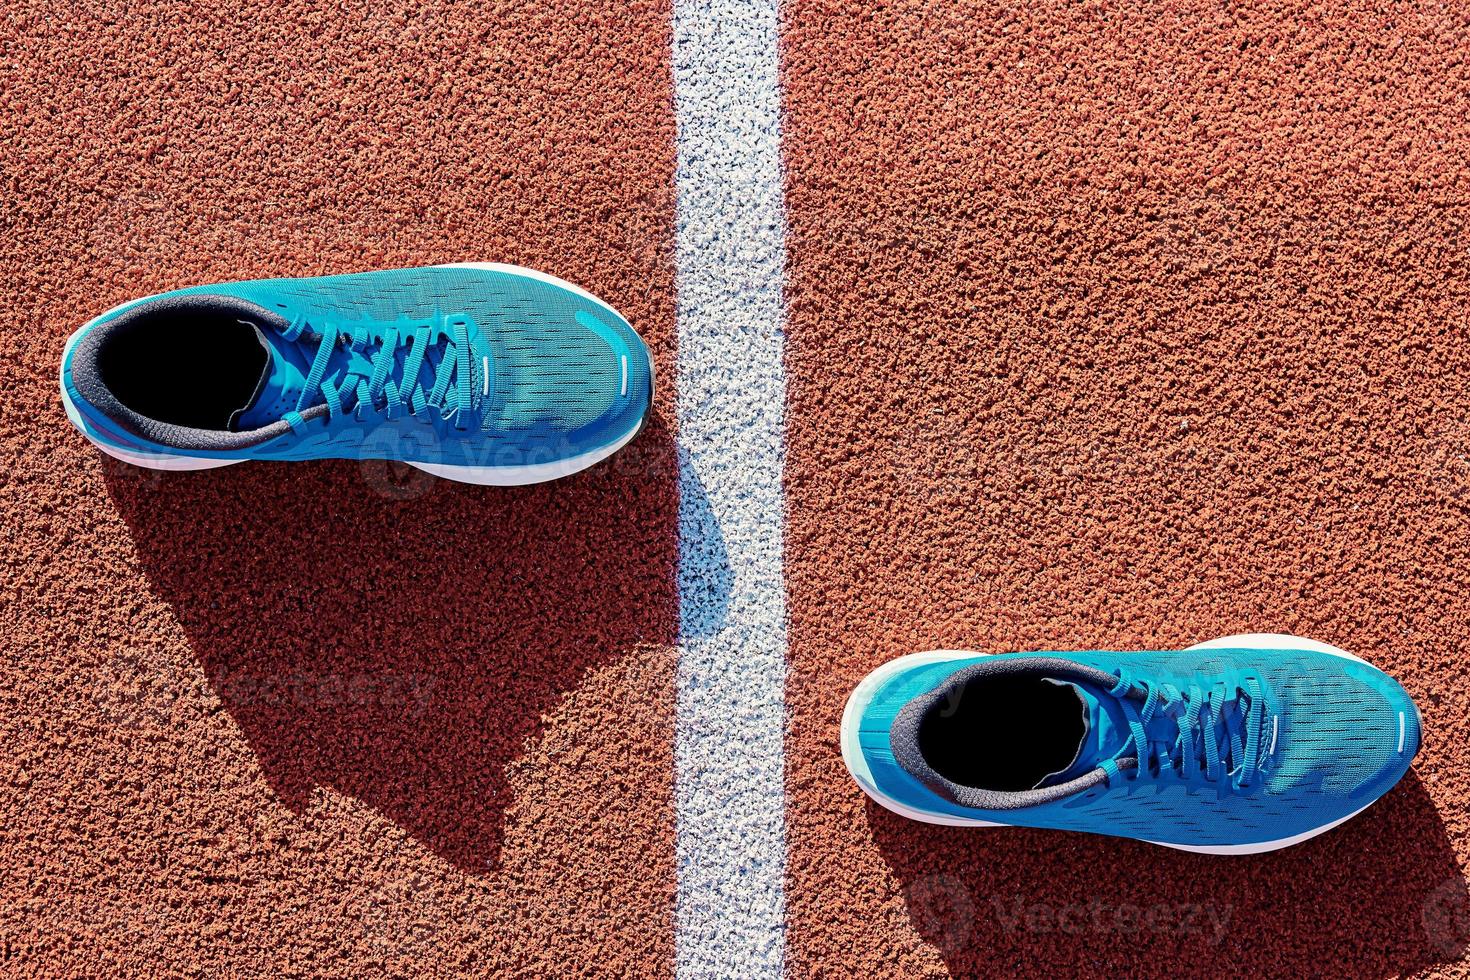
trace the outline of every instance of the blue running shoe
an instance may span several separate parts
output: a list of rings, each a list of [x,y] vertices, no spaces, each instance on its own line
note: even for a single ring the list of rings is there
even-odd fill
[[[853,691],[842,718],[841,745],[845,763],[866,794],[891,811],[926,822],[958,826],[1027,826],[1122,836],[1204,854],[1240,854],[1270,851],[1304,841],[1349,819],[1384,794],[1404,775],[1421,742],[1421,718],[1401,685],[1362,660],[1326,644],[1275,633],[1232,636],[1177,652],[980,654],[945,650],[902,657],[875,670]]]
[[[575,286],[527,269],[496,264],[467,264],[299,279],[262,280],[187,288],[127,303],[85,324],[67,343],[61,363],[61,393],[70,421],[105,452],[136,465],[175,470],[211,468],[250,459],[291,460],[334,458],[400,460],[441,477],[480,484],[517,485],[564,477],[604,459],[635,437],[650,407],[653,381],[649,351],[627,321],[610,306]]]

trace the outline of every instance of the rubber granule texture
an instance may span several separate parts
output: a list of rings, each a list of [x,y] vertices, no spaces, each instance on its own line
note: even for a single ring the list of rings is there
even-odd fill
[[[354,463],[248,464],[193,474],[158,474],[108,462],[69,427],[58,404],[56,374],[64,338],[84,320],[132,297],[197,283],[469,261],[520,263],[570,279],[610,301],[638,327],[672,376],[672,132],[666,3],[425,3],[408,13],[358,0],[321,11],[308,4],[58,6],[21,0],[0,19],[0,171],[2,179],[0,398],[0,734],[0,971],[9,975],[414,976],[668,973],[673,959],[672,696],[677,500],[667,392],[649,429],[609,463],[557,484],[507,490],[440,483],[414,471]]]
[[[1272,2],[852,4],[794,0],[784,10],[790,276],[787,571],[790,589],[788,967],[795,976],[1348,975],[1463,971],[1470,916],[1462,870],[1470,853],[1466,645],[1470,638],[1470,440],[1464,401],[1470,372],[1470,59],[1470,18],[1462,7],[1423,3],[1302,5]],[[843,769],[836,734],[846,694],[873,666],[916,649],[1167,649],[1246,630],[1291,632],[1341,645],[1399,676],[1422,707],[1429,736],[1411,776],[1354,822],[1300,847],[1254,859],[1206,858],[1120,840],[1022,830],[956,830],[910,823],[867,801]]]

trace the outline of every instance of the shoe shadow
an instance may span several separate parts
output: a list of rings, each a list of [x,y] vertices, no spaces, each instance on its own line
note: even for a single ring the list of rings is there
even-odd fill
[[[252,463],[186,474],[156,473],[108,461],[105,474],[110,494],[131,530],[142,565],[157,592],[170,603],[215,692],[252,747],[272,788],[296,812],[305,808],[315,787],[328,786],[368,804],[458,867],[481,874],[498,863],[510,788],[506,768],[540,732],[542,720],[587,674],[644,644],[672,645],[676,632],[677,464],[669,429],[654,417],[641,435],[608,462],[562,481],[520,488],[481,487],[440,481],[397,463],[335,461],[291,465]]]
[[[734,579],[722,530],[710,504],[689,452],[680,446],[677,453],[681,486],[684,490],[680,505],[679,537],[682,553],[680,562],[681,632],[686,639],[705,639],[716,635],[724,628]]]
[[[941,953],[954,976],[990,975],[1000,969],[1050,976],[1093,975],[1200,976],[1242,975],[1378,977],[1411,973],[1434,964],[1459,960],[1470,937],[1470,899],[1446,832],[1424,787],[1412,771],[1395,789],[1347,825],[1300,845],[1270,854],[1245,857],[1200,856],[1133,841],[1023,829],[955,829],[911,822],[867,801],[868,820],[882,853],[901,883],[912,926]]]

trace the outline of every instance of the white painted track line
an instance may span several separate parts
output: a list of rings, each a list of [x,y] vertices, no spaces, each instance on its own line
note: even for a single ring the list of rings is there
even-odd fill
[[[785,842],[784,733],[787,632],[783,569],[783,421],[785,398],[783,319],[784,220],[780,147],[777,0],[675,0],[672,56],[677,132],[677,406],[680,447],[680,631],[675,760],[677,837],[676,974],[681,977],[777,978],[783,973]]]

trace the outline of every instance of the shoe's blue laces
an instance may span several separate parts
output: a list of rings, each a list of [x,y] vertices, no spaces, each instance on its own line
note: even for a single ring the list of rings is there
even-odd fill
[[[422,325],[406,331],[390,326],[377,338],[366,326],[356,325],[344,330],[325,325],[320,328],[320,340],[296,407],[298,412],[317,403],[319,393],[333,418],[355,407],[369,406],[385,413],[390,420],[407,413],[418,417],[434,406],[445,420],[454,418],[459,429],[468,426],[468,416],[480,403],[473,386],[472,352],[468,326],[461,320],[451,320],[449,333],[440,333],[436,342],[434,328]],[[364,354],[375,346],[366,374],[350,361],[340,374],[329,379],[325,376],[333,353],[340,346]],[[313,336],[304,320],[296,320],[281,332],[286,341]],[[398,348],[405,343],[409,347],[397,382],[390,377],[397,359]],[[436,366],[427,357],[429,349],[437,344],[445,349]],[[432,381],[426,390],[419,377],[427,365]]]
[[[1202,769],[1210,782],[1229,775],[1240,788],[1251,784],[1259,769],[1266,714],[1265,698],[1259,681],[1249,677],[1230,694],[1223,683],[1206,690],[1195,684],[1183,691],[1174,685],[1135,679],[1124,668],[1109,694],[1118,698],[1130,730],[1130,743],[1137,756],[1136,774],[1158,774],[1166,763],[1185,779]],[[1118,768],[1105,766],[1110,779],[1118,774]]]

